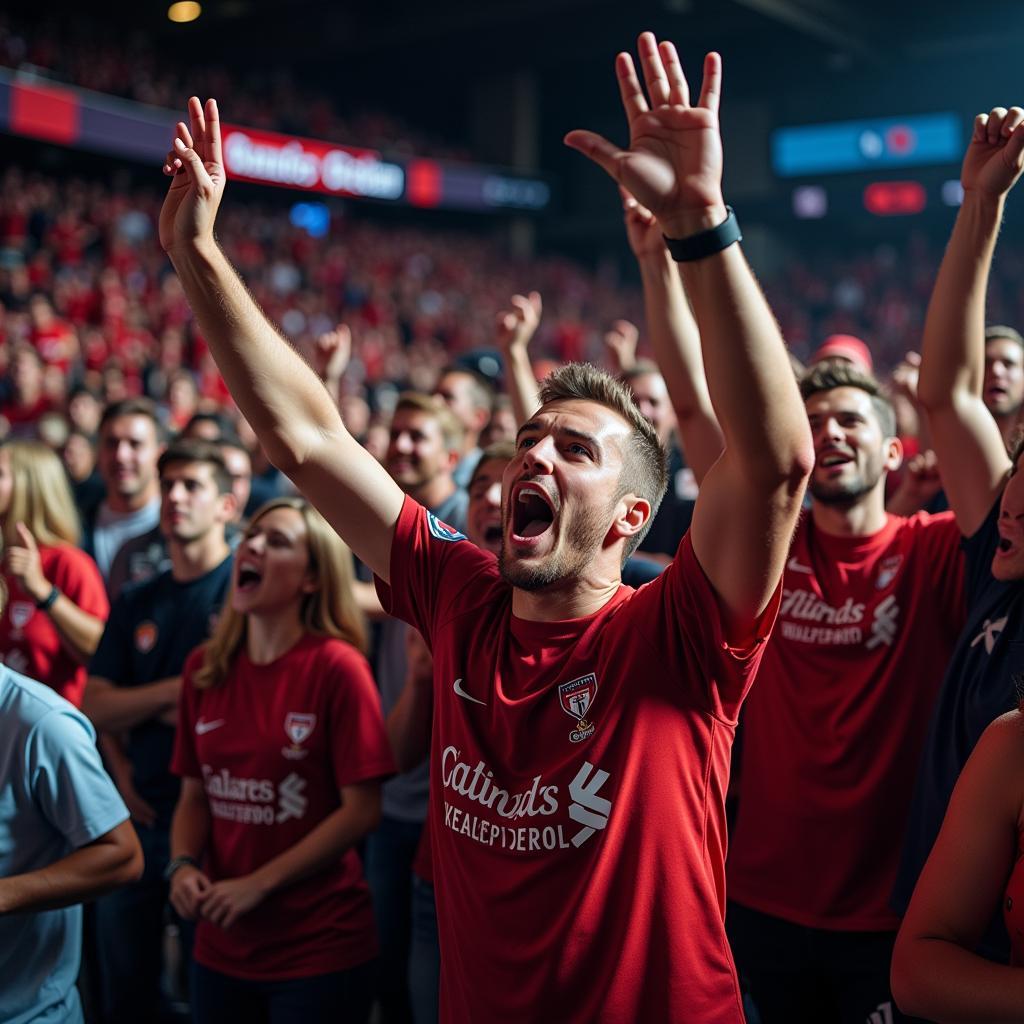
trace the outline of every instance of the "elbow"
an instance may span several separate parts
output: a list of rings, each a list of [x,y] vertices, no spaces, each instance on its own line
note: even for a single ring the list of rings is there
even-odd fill
[[[893,953],[890,972],[890,987],[894,1002],[902,1013],[909,1017],[930,1017],[933,1008],[929,1005],[927,983],[927,973],[920,969],[919,959],[915,954],[915,943],[901,934],[897,938]]]

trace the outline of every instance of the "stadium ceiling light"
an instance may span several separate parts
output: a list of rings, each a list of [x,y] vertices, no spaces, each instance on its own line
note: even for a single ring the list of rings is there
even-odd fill
[[[170,21],[177,23],[187,23],[198,19],[202,11],[201,4],[192,0],[182,0],[182,2],[176,2],[171,4],[167,12],[167,16]]]

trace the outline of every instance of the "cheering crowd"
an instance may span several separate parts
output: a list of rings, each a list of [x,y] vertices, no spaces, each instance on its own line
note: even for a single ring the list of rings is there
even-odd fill
[[[53,186],[36,179],[24,204],[4,203],[3,238],[46,237],[52,256],[3,269],[0,289],[18,340],[9,346],[0,478],[4,610],[0,622],[0,934],[3,1020],[81,1020],[77,976],[95,1021],[160,1021],[182,987],[195,1021],[338,1021],[487,1021],[1003,1021],[1023,1018],[1020,870],[1024,743],[1015,652],[1024,638],[1024,498],[1016,430],[1024,393],[1024,337],[984,315],[1003,206],[1024,165],[1024,109],[998,107],[977,118],[961,171],[964,199],[929,299],[921,343],[881,386],[864,342],[838,332],[798,366],[742,253],[738,217],[721,196],[720,57],[709,53],[693,95],[673,45],[646,34],[615,65],[629,132],[626,149],[586,130],[565,139],[616,182],[641,283],[648,360],[623,309],[608,312],[604,370],[582,361],[581,334],[563,333],[553,369],[538,383],[534,340],[551,309],[539,292],[473,294],[473,316],[459,316],[457,274],[427,303],[422,287],[446,257],[407,237],[383,277],[347,249],[295,256],[310,273],[273,275],[245,230],[269,215],[219,213],[225,184],[217,103],[192,98],[167,155],[157,238],[175,273],[161,277],[155,244],[112,195],[82,187],[68,215],[41,231],[31,197],[54,203]],[[92,205],[125,241],[120,266],[91,287],[82,209]],[[95,300],[97,358],[37,288],[60,279],[62,309]],[[330,293],[361,296],[356,329],[328,318]],[[501,351],[503,394],[470,350],[485,341]],[[394,373],[396,353],[411,390],[362,392]],[[168,964],[167,924],[184,965]],[[392,338],[373,362],[372,330]]]

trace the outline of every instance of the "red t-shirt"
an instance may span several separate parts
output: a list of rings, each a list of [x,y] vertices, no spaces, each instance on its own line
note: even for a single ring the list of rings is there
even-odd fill
[[[766,649],[757,688],[745,709],[738,814],[733,830],[728,869],[730,900],[807,927],[862,931],[895,929],[900,920],[888,907],[921,751],[935,698],[965,616],[960,535],[951,513],[932,516],[921,513],[907,519],[890,516],[884,529],[866,538],[825,535],[807,515],[798,529],[784,575],[784,591],[777,628]]]
[[[33,598],[22,589],[16,578],[5,572],[3,576],[9,591],[7,606],[0,618],[0,656],[8,667],[52,687],[57,693],[76,706],[80,706],[87,678],[87,668],[72,657],[62,645],[57,631],[47,612],[37,609]],[[39,546],[43,575],[84,611],[105,621],[109,613],[109,604],[103,580],[95,563],[86,553],[69,545]]]
[[[736,715],[753,678],[778,605],[778,594],[742,649],[731,649],[724,638],[715,595],[685,537],[673,565],[638,592],[623,586],[599,612],[585,618],[552,622],[525,621],[512,614],[512,588],[501,579],[494,560],[407,498],[396,527],[391,559],[392,589],[377,581],[386,608],[419,629],[433,650],[435,691],[431,749],[430,824],[442,961],[441,1019],[449,1024],[559,1021],[736,1024],[744,1019],[740,993],[724,929],[725,794]]]
[[[185,666],[172,771],[203,780],[211,816],[211,829],[203,866],[212,881],[246,875],[295,845],[340,805],[340,787],[389,775],[395,771],[376,688],[365,659],[347,643],[306,634],[291,650],[269,665],[254,665],[244,651],[236,657],[227,679],[216,687],[196,691],[191,679],[201,663],[202,649],[194,650]],[[227,930],[200,918],[197,926],[194,958],[209,968],[231,976],[252,979],[290,979],[334,972],[365,962],[376,954],[377,943],[368,888],[356,850],[350,849],[334,865],[278,891]]]

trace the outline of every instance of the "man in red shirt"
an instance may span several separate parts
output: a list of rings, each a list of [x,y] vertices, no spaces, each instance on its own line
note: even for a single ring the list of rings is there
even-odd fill
[[[901,463],[894,411],[873,380],[848,362],[832,360],[813,368],[800,383],[817,456],[809,487],[815,501],[797,530],[786,566],[777,627],[765,650],[758,683],[744,711],[738,811],[729,852],[729,932],[738,964],[748,982],[764,1024],[780,1021],[900,1020],[889,991],[889,966],[898,918],[888,906],[918,762],[933,702],[964,616],[959,529],[950,514],[904,518],[885,514],[886,473]],[[661,255],[643,273],[648,304],[659,294],[678,314],[651,335],[677,406],[693,411],[679,418],[684,447],[699,481],[708,473],[721,452],[712,409],[698,398],[703,392],[698,333],[685,311],[685,299],[664,269]],[[649,213],[627,197],[627,224],[632,239],[657,230]]]
[[[707,55],[700,101],[692,106],[675,48],[644,33],[639,45],[649,100],[627,54],[618,55],[616,69],[631,132],[625,151],[586,131],[566,137],[656,212],[679,260],[705,343],[708,384],[722,421],[726,449],[704,482],[690,531],[666,572],[637,592],[620,585],[620,566],[642,537],[665,488],[665,449],[619,384],[590,366],[566,367],[548,379],[540,408],[522,428],[503,482],[503,551],[500,565],[411,500],[349,433],[316,375],[263,317],[214,241],[213,224],[225,181],[216,102],[190,100],[191,129],[180,123],[164,172],[173,176],[159,232],[232,394],[276,465],[282,467],[378,576],[391,609],[418,627],[432,646],[435,685],[430,816],[442,954],[441,1017],[446,1021],[741,1022],[744,1013],[724,930],[724,797],[735,721],[778,607],[778,584],[812,458],[809,434],[779,331],[737,245],[736,221],[721,195],[720,57]]]

